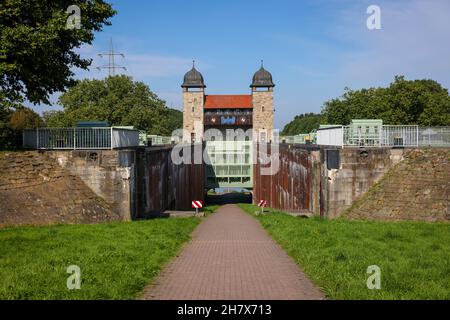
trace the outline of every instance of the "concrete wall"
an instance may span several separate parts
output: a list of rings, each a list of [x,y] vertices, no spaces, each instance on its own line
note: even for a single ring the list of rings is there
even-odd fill
[[[122,220],[131,220],[134,214],[132,210],[132,199],[134,180],[134,151],[118,150],[95,150],[91,151],[71,150],[69,151],[47,151],[48,155],[56,159],[61,166],[80,178],[95,194],[102,198],[111,206],[112,210],[120,216]],[[131,157],[131,161],[121,161],[121,159],[126,159]]]
[[[364,193],[375,183],[395,164],[403,159],[403,149],[375,148],[368,148],[363,150],[358,148],[346,148],[338,150],[339,154],[339,168],[335,169],[327,169],[327,154],[326,150],[322,150],[322,182],[327,185],[323,194],[324,216],[331,218],[337,217],[344,211],[351,206],[354,201]]]

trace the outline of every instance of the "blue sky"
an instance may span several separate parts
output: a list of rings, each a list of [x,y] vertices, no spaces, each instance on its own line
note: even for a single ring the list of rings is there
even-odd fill
[[[372,86],[387,86],[398,73],[410,79],[431,78],[442,83],[446,88],[450,88],[450,1],[446,0],[302,0],[293,1],[241,0],[193,0],[189,1],[157,0],[122,0],[111,2],[118,13],[112,20],[112,25],[97,34],[93,46],[84,46],[78,50],[85,57],[94,58],[91,71],[76,70],[77,78],[103,78],[107,71],[98,72],[94,67],[106,63],[96,56],[98,52],[107,51],[111,36],[116,50],[125,54],[125,59],[118,58],[117,63],[127,67],[126,74],[144,82],[170,106],[181,109],[181,84],[184,73],[190,69],[193,59],[205,78],[207,94],[244,94],[250,92],[249,86],[253,73],[259,68],[260,60],[264,58],[264,66],[272,73],[275,84],[275,126],[280,129],[297,114],[308,112],[320,112],[324,101],[341,95],[345,87],[355,89]],[[381,8],[382,30],[370,30],[366,28],[367,7],[374,4]],[[56,104],[52,106],[35,106],[36,111],[59,108]],[[53,95],[52,100],[57,101],[57,95]]]

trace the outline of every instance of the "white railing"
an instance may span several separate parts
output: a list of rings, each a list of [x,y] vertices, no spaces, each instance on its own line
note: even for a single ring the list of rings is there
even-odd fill
[[[372,127],[367,132],[365,128],[359,128],[356,126],[343,126],[343,145],[348,146],[361,146],[370,147],[381,146],[382,136],[383,133],[381,128],[377,127]]]
[[[419,146],[444,147],[450,146],[450,127],[424,127],[426,128],[420,127],[418,134],[418,142]]]
[[[383,125],[381,141],[381,146],[393,146],[414,147],[418,146],[418,125],[398,125],[394,126],[390,125]]]
[[[419,127],[416,125],[385,125],[371,128],[367,131],[362,130],[354,126],[342,126],[318,129],[317,134],[317,145],[323,145],[345,147],[423,147],[427,146],[436,147],[450,147],[450,127]]]
[[[160,145],[177,144],[181,142],[182,138],[182,137],[174,135],[175,136],[165,136],[151,135],[147,135],[147,141],[150,141],[152,146]]]
[[[139,146],[139,130],[109,127],[103,127],[81,128],[75,128],[41,128],[24,130],[23,135],[23,146],[26,148],[38,149],[61,150],[110,149]]]

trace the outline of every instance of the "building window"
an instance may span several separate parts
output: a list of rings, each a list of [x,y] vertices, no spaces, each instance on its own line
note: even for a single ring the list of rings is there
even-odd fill
[[[266,111],[265,110],[265,108],[266,107],[262,106],[262,112]]]
[[[195,143],[195,133],[191,133],[191,143]]]
[[[192,113],[194,113],[195,109],[193,105],[192,108]]]

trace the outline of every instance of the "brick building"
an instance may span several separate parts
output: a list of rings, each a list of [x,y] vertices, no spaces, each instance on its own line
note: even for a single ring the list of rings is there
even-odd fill
[[[271,74],[261,64],[261,68],[254,74],[251,85],[251,94],[245,95],[206,95],[205,90],[206,86],[202,74],[193,66],[191,70],[185,74],[182,86],[183,90],[183,141],[188,142],[199,142],[205,139],[204,132],[209,129],[215,129],[220,131],[225,138],[227,129],[241,129],[245,131],[251,128],[252,139],[267,143],[273,139],[273,119],[274,115],[273,94],[274,85]]]

